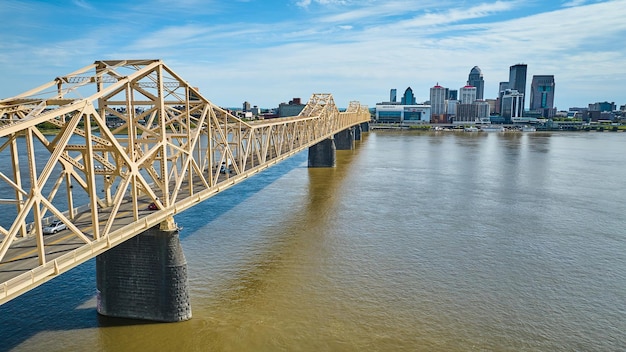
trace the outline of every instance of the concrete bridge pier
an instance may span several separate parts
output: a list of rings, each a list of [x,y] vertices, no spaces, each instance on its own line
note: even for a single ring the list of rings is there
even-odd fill
[[[336,167],[336,147],[335,142],[333,138],[329,138],[320,142],[313,146],[309,147],[308,160],[308,167]]]
[[[335,142],[337,150],[354,150],[354,144],[355,138],[354,131],[352,128],[348,128],[341,131],[334,135]]]
[[[357,125],[353,127],[354,131],[354,137],[355,141],[359,141],[361,140],[361,136],[362,132],[361,125]]]
[[[158,227],[154,227],[136,236],[96,257],[97,301],[98,313],[107,316],[165,322],[177,322],[187,320],[192,316],[188,289],[187,264],[180,243],[178,231],[171,217]]]
[[[362,132],[369,132],[369,122],[363,122],[365,123],[361,123],[360,125]]]

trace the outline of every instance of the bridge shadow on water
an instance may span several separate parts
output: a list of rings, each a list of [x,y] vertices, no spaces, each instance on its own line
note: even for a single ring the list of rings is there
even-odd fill
[[[144,324],[155,324],[155,322],[104,317],[97,313],[95,296],[96,286],[94,258],[62,275],[0,306],[0,351],[8,351],[14,349],[34,336],[50,331],[69,331],[105,327]],[[292,170],[302,166],[307,160],[308,153],[304,151],[222,192],[175,217],[175,221],[184,228],[180,235],[181,241],[201,227],[211,222],[279,179]],[[196,221],[201,213],[202,221]],[[195,221],[188,221],[195,217]]]

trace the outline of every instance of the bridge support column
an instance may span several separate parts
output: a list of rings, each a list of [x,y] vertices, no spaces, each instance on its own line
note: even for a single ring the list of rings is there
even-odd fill
[[[336,148],[334,139],[330,138],[320,142],[313,146],[309,147],[308,160],[308,167],[336,167]]]
[[[348,128],[342,131],[341,131],[334,135],[335,142],[337,150],[350,150],[354,149],[354,132],[352,128]]]
[[[360,141],[361,140],[361,136],[362,132],[361,127],[360,125],[357,125],[353,127],[354,131],[354,138],[356,141]]]
[[[187,265],[180,243],[178,230],[171,230],[171,220],[161,226],[152,228],[136,236],[100,255],[96,258],[97,300],[97,312],[106,316],[166,322],[177,322],[190,319],[192,315],[189,297],[187,277]]]
[[[363,122],[365,123],[361,123],[360,125],[362,132],[369,132],[369,122]]]

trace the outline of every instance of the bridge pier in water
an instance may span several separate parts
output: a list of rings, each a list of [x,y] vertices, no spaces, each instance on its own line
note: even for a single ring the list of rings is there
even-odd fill
[[[336,150],[353,150],[354,148],[355,136],[354,129],[351,127],[343,130],[334,135],[335,142],[336,146]]]
[[[335,140],[332,138],[328,138],[310,147],[309,146],[308,159],[308,167],[336,167],[336,149]]]
[[[354,131],[354,137],[355,141],[359,141],[361,140],[361,136],[362,132],[361,125],[357,125],[353,127]]]
[[[313,146],[309,147],[308,162],[308,167],[336,167],[336,150],[353,150],[354,148],[355,140],[361,140],[361,133],[369,131],[369,123],[361,123],[361,124],[348,128],[336,134],[332,137],[322,141]]]
[[[177,228],[171,217],[158,227],[154,227],[136,236],[98,256],[96,260],[97,306],[98,313],[106,316],[166,322],[176,322],[188,320],[192,317],[188,288],[187,265],[180,242]]]

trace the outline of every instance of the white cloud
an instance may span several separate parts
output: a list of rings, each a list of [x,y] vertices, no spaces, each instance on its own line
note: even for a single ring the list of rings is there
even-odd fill
[[[73,3],[78,7],[85,10],[92,10],[94,9],[87,1],[83,0],[73,0]]]
[[[587,0],[571,0],[573,1],[569,1],[562,4],[563,7],[572,7],[581,6],[587,3]]]
[[[351,2],[347,0],[301,0],[296,2],[296,5],[304,8],[308,8],[312,3],[314,3],[325,6],[330,5],[345,5]]]
[[[301,0],[296,3],[297,5],[298,6],[306,8],[307,7],[311,4],[311,0]]]

